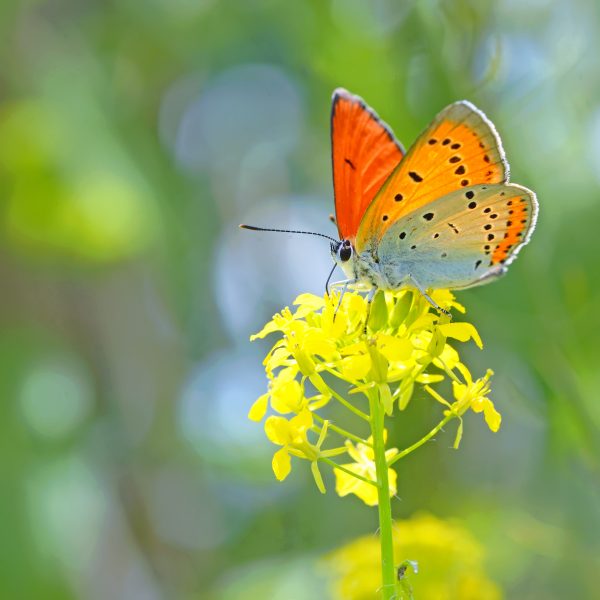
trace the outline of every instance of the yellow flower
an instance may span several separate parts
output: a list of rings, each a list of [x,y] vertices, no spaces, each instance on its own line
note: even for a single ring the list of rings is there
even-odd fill
[[[272,463],[274,473],[278,480],[282,481],[288,476],[291,470],[291,461],[290,454],[311,459],[315,457],[307,437],[307,431],[313,426],[313,419],[310,411],[306,410],[289,420],[278,416],[270,416],[265,423],[265,432],[269,440],[282,448],[275,453]]]
[[[456,414],[461,416],[470,408],[476,413],[483,412],[486,423],[491,431],[497,432],[501,423],[501,416],[487,396],[490,392],[489,379],[493,375],[493,371],[488,369],[484,377],[473,381],[470,372],[460,363],[458,367],[462,374],[465,380],[464,384],[453,381],[453,394],[456,400],[451,406],[451,410]]]
[[[273,384],[270,394],[271,404],[274,410],[281,414],[298,413],[303,409],[306,403],[302,387],[298,381],[294,378],[289,380],[284,380],[277,385]],[[281,376],[276,379],[281,379]]]
[[[281,334],[263,360],[268,383],[268,391],[257,399],[250,409],[248,417],[260,422],[270,409],[280,421],[269,417],[265,423],[268,438],[273,441],[273,424],[299,432],[294,419],[283,418],[278,415],[314,415],[316,425],[311,422],[301,436],[304,449],[311,448],[306,435],[308,428],[321,435],[319,451],[325,435],[333,431],[343,439],[332,448],[321,452],[320,457],[329,459],[344,452],[344,446],[352,448],[354,462],[347,467],[351,471],[375,480],[373,457],[368,446],[359,442],[362,436],[348,435],[334,424],[318,429],[327,419],[320,412],[333,398],[357,416],[369,421],[369,415],[364,412],[370,397],[375,397],[389,417],[397,410],[406,410],[416,388],[423,387],[431,392],[429,385],[449,378],[461,382],[454,385],[455,403],[451,405],[437,394],[433,396],[459,417],[469,408],[483,413],[492,431],[499,427],[499,416],[477,382],[473,383],[455,348],[448,343],[473,341],[481,348],[481,340],[474,326],[465,322],[451,322],[448,316],[440,316],[422,295],[411,291],[379,292],[374,297],[367,322],[368,303],[360,294],[347,292],[340,301],[338,293],[322,297],[306,293],[296,297],[293,309],[286,308],[272,318],[251,340],[261,339],[273,333]],[[375,504],[375,488],[336,469],[337,490],[340,495],[354,493],[370,504]],[[289,472],[291,453],[304,459],[309,457],[299,449],[300,441],[282,444],[274,460],[274,469],[278,478],[283,479]],[[432,295],[442,308],[465,312],[450,291],[438,290]],[[395,483],[395,473],[391,471],[389,484]],[[313,472],[316,472],[316,458],[311,458]]]
[[[409,519],[395,522],[394,531],[394,555],[397,566],[407,559],[416,561],[419,567],[419,574],[412,574],[408,569],[405,576],[413,590],[415,598],[433,600],[498,600],[503,596],[497,585],[489,579],[483,568],[484,554],[483,548],[464,527],[455,522],[448,522],[427,514],[419,514]],[[373,534],[358,539],[333,552],[327,559],[327,572],[332,575],[332,596],[341,600],[375,600],[380,598],[381,576],[379,540]]]
[[[369,506],[376,506],[378,502],[377,491],[376,487],[337,468],[335,472],[336,480],[336,491],[340,497],[353,493]],[[354,445],[347,439],[346,444],[347,453],[355,462],[340,465],[348,470],[374,482],[377,482],[373,448],[369,445],[358,443]],[[388,471],[389,492],[391,497],[395,496],[397,489],[396,484],[397,474],[391,467]],[[391,460],[399,451],[395,448],[386,450],[386,460]],[[368,444],[373,442],[369,437]]]
[[[313,416],[309,410],[305,409],[289,420],[278,416],[270,416],[265,423],[265,432],[269,440],[282,448],[275,453],[272,460],[272,468],[276,478],[280,481],[284,480],[291,471],[291,455],[311,461],[311,469],[316,485],[323,494],[326,490],[318,466],[318,460],[323,456],[327,457],[331,453],[326,451],[322,452],[321,447],[327,434],[328,422],[324,423],[316,444],[312,444],[308,438],[308,432],[313,426]]]

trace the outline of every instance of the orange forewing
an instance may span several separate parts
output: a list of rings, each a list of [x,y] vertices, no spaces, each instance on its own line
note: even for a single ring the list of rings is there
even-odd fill
[[[382,188],[364,216],[357,237],[356,247],[360,253],[367,245],[377,243],[389,226],[403,216],[454,190],[477,184],[494,183],[505,183],[508,178],[508,168],[500,140],[491,122],[469,102],[462,101],[453,104],[444,109],[420,136]]]
[[[390,130],[361,99],[342,89],[335,89],[332,100],[331,125],[332,159],[336,220],[341,239],[354,239],[364,213],[384,182],[403,157],[404,151]]]

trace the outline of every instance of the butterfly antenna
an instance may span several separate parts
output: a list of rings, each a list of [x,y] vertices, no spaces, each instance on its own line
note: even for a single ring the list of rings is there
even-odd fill
[[[273,232],[290,233],[297,234],[312,235],[325,238],[335,243],[336,245],[339,244],[339,240],[327,235],[315,232],[295,230],[279,229],[269,228],[265,228],[244,224],[240,224],[239,227],[245,229],[256,231]]]

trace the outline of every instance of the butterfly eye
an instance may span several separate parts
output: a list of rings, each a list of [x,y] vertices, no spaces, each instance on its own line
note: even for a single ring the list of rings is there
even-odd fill
[[[339,254],[340,259],[343,263],[347,261],[351,258],[352,254],[352,249],[351,245],[347,244],[349,245],[344,244],[340,249]]]

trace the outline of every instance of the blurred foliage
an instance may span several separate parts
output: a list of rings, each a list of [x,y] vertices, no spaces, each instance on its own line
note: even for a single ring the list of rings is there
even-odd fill
[[[301,292],[321,293],[330,262],[327,246],[316,240],[242,233],[235,226],[244,221],[333,232],[326,216],[332,209],[328,130],[330,93],[341,85],[366,98],[407,146],[440,108],[459,98],[471,99],[491,117],[502,135],[515,180],[537,191],[541,207],[538,229],[507,277],[491,286],[459,294],[488,346],[468,359],[474,368],[492,365],[496,373],[493,400],[503,415],[503,428],[494,437],[474,421],[456,453],[445,435],[405,462],[398,473],[397,519],[424,509],[441,518],[459,518],[486,550],[485,570],[509,598],[595,598],[600,557],[599,304],[600,201],[600,10],[594,0],[435,0],[411,1],[155,0],[142,1],[6,0],[0,4],[0,266],[3,284],[0,311],[1,485],[0,596],[14,598],[326,598],[327,582],[312,566],[340,544],[375,530],[376,516],[358,501],[319,495],[307,476],[277,484],[270,473],[268,441],[245,420],[249,406],[263,388],[259,349],[246,342],[250,333]],[[391,432],[401,446],[433,423],[428,403],[413,399],[418,409]]]

